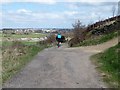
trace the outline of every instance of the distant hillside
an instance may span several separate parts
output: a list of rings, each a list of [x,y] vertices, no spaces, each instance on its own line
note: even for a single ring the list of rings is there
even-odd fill
[[[95,29],[102,28],[105,26],[108,26],[112,24],[116,24],[116,22],[120,23],[120,15],[118,16],[113,17],[103,20],[104,21],[100,21],[88,26],[86,31],[88,32]]]
[[[91,32],[92,35],[97,35],[106,34],[112,32],[113,32],[120,29],[120,15],[118,16],[112,17],[108,19],[106,19],[102,21],[97,22],[87,27],[86,32]]]

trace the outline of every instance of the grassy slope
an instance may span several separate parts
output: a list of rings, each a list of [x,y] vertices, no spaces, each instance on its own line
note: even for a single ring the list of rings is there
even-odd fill
[[[2,75],[3,83],[7,80],[9,79],[21,69],[26,64],[31,60],[32,60],[33,57],[40,51],[47,47],[48,46],[42,45],[30,44],[26,45],[20,42],[3,42],[4,47],[3,45],[2,50],[2,57],[3,55],[2,61],[3,59],[2,64],[3,71],[2,69]]]
[[[91,57],[92,61],[98,66],[98,70],[102,73],[106,74],[105,75],[103,78],[103,80],[109,84],[111,88],[112,87],[119,87],[120,89],[120,60],[119,62],[120,56],[119,57],[120,53],[120,42],[119,44],[113,47],[112,47],[105,51],[105,52],[94,55]]]
[[[97,38],[91,39],[86,40],[77,45],[78,46],[87,46],[100,44],[108,41],[112,39],[113,39],[113,38],[118,36],[118,32],[113,32],[115,33],[105,34],[107,35],[102,35]]]

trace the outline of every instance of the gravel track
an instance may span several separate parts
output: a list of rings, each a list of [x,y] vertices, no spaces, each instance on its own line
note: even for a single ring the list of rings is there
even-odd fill
[[[67,48],[66,44],[59,48],[56,47],[48,48],[39,53],[38,54],[34,59],[25,66],[19,73],[14,76],[3,85],[3,87],[8,88],[103,88],[107,87],[103,81],[102,81],[101,77],[95,68],[96,68],[92,63],[89,58],[90,58],[90,56],[94,54],[102,51],[108,48],[117,44],[117,38],[108,42],[95,46],[82,47],[74,48]]]

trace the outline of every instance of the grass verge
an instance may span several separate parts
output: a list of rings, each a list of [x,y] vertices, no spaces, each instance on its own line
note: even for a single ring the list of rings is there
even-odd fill
[[[100,72],[103,77],[103,79],[107,84],[108,82],[109,87],[114,88],[120,88],[120,59],[119,61],[120,57],[119,54],[120,56],[120,42],[119,44],[115,46],[110,48],[104,52],[102,53],[101,53],[91,56],[91,59],[98,68],[97,68]]]
[[[10,42],[5,42],[6,44],[5,48],[3,45],[2,49],[3,47],[2,52],[2,81],[3,83],[7,80],[9,79],[15,74],[22,68],[31,60],[33,59],[33,58],[37,53],[45,48],[47,48],[47,45],[40,45],[34,44],[30,45],[30,44],[27,45],[21,42],[17,42],[19,41],[15,42],[12,42],[8,43]],[[3,44],[4,46],[4,43]]]

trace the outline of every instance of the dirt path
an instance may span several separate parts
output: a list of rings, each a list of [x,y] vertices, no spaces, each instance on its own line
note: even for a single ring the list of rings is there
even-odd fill
[[[60,48],[54,47],[47,49],[46,49],[38,54],[23,70],[12,78],[11,80],[7,81],[4,85],[4,87],[15,88],[101,88],[108,87],[100,80],[102,80],[100,76],[97,72],[94,65],[93,65],[89,59],[90,56],[105,49],[114,45],[117,44],[117,38],[106,43],[96,46],[85,47],[75,48],[68,48],[64,46]]]
[[[111,47],[116,45],[118,42],[118,38],[115,38],[111,40],[102,44],[90,46],[86,46],[77,48],[71,48],[69,49],[76,50],[83,50],[83,51],[96,53],[101,52]],[[67,48],[66,47],[66,49],[67,49]]]

